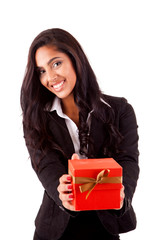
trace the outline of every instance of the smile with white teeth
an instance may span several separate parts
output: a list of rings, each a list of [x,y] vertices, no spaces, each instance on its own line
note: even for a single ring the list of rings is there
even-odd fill
[[[55,91],[60,91],[61,90],[63,85],[65,81],[64,80],[59,83],[52,85],[52,87],[53,87]]]

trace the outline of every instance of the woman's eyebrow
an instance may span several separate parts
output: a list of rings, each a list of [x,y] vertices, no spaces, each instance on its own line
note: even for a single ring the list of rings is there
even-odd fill
[[[61,58],[59,57],[53,57],[55,58],[51,58],[47,63],[48,66],[52,61],[53,61],[58,58]]]
[[[59,57],[54,57],[50,59],[47,63],[48,66],[52,61],[54,61],[56,59],[61,58]],[[43,68],[44,67],[38,66],[35,68],[38,70]]]

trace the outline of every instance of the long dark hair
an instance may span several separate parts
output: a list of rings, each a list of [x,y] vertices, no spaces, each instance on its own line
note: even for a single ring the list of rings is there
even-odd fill
[[[61,52],[67,54],[70,58],[76,72],[77,79],[74,91],[74,96],[75,102],[79,108],[79,129],[80,149],[80,153],[90,157],[94,157],[94,151],[93,149],[88,152],[88,144],[92,142],[88,134],[89,128],[86,120],[89,112],[92,110],[95,117],[103,121],[106,126],[106,131],[109,137],[108,146],[106,153],[109,157],[113,151],[118,151],[118,144],[121,138],[121,137],[118,131],[114,126],[114,114],[113,109],[105,104],[101,100],[103,96],[100,90],[94,73],[82,48],[75,38],[71,34],[64,30],[56,28],[50,29],[44,31],[37,36],[32,43],[29,51],[27,67],[21,90],[21,104],[23,115],[24,136],[27,144],[35,150],[40,149],[44,154],[48,151],[54,148],[63,152],[63,149],[55,143],[50,135],[50,132],[48,128],[47,119],[48,112],[43,110],[47,108],[50,109],[55,95],[48,90],[41,84],[36,70],[35,55],[38,48],[47,45],[51,45]]]

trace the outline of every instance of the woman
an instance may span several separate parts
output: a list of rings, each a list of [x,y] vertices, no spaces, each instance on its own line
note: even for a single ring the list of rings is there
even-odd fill
[[[135,229],[136,225],[136,218],[131,203],[136,186],[139,172],[138,161],[138,152],[137,145],[138,139],[136,118],[132,107],[128,104],[126,99],[104,95],[100,90],[94,73],[80,45],[74,37],[67,32],[61,29],[49,29],[39,34],[34,40],[30,48],[28,59],[28,63],[21,91],[21,103],[23,114],[24,135],[26,143],[31,159],[32,165],[45,190],[43,201],[35,222],[36,228],[34,238],[35,240],[74,239],[119,239],[119,234],[125,232]],[[118,210],[84,211],[76,212],[71,201],[74,197],[72,191],[71,176],[67,174],[67,160],[71,158],[106,158],[113,157],[123,168],[123,187],[121,191],[121,208]]]

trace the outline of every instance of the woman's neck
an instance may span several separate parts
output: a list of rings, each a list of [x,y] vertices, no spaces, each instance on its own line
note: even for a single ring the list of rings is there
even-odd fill
[[[62,99],[61,101],[62,109],[63,113],[67,115],[71,120],[72,118],[72,122],[73,120],[78,127],[79,125],[79,111],[78,107],[75,102],[74,99],[74,98],[73,94],[69,96],[65,99]]]

